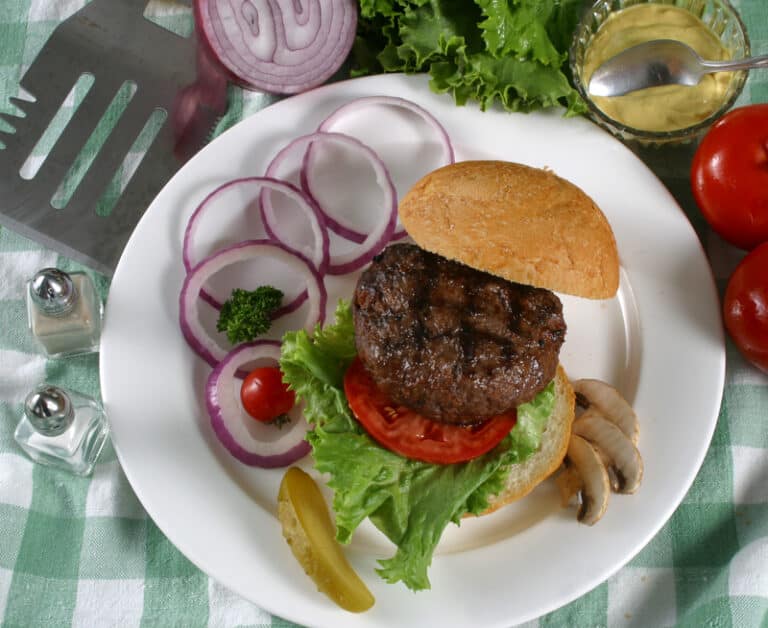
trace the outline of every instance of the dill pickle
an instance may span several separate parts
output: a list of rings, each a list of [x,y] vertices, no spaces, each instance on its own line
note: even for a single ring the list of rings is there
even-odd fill
[[[352,612],[364,612],[374,604],[374,597],[350,565],[335,537],[335,528],[328,511],[326,503],[316,483],[308,474],[296,467],[290,467],[281,481],[278,497],[278,517],[282,527],[283,535],[298,561],[317,586],[319,591],[323,592],[342,608]]]

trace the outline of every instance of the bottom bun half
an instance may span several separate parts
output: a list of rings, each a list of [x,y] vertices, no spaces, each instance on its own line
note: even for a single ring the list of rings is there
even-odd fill
[[[572,424],[575,414],[575,394],[570,382],[562,366],[558,366],[555,378],[555,406],[542,436],[541,449],[521,464],[512,465],[505,489],[497,495],[490,499],[490,507],[482,514],[488,514],[530,493],[534,488],[558,469],[565,457],[570,439]]]

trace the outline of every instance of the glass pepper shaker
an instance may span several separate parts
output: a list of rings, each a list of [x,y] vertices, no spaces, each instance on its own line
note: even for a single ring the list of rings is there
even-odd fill
[[[96,292],[93,282],[87,274],[79,271],[68,273],[56,268],[43,268],[28,282],[27,299],[27,307],[30,331],[44,352],[49,357],[57,357],[92,352],[98,350],[103,310],[102,303]]]
[[[108,436],[108,424],[101,405],[96,400],[76,392],[48,384],[41,384],[27,395],[24,405],[24,413],[14,433],[15,440],[34,461],[85,476],[90,474]]]

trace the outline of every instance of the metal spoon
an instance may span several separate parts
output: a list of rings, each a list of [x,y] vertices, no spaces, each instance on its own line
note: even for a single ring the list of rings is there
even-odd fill
[[[705,74],[723,71],[732,71],[760,67],[768,67],[768,55],[736,60],[716,61],[703,60],[691,47],[677,40],[660,39],[646,42],[629,48],[607,60],[596,69],[589,82],[588,90],[590,94],[597,96],[619,96],[641,89],[670,84],[697,85]]]

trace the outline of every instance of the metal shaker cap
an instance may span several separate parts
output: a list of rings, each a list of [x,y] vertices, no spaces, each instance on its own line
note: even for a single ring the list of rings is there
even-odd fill
[[[73,308],[78,296],[76,287],[69,274],[57,268],[44,268],[36,273],[29,284],[29,289],[32,300],[39,309],[47,315],[60,316],[67,314]]]
[[[74,409],[69,396],[61,389],[53,385],[43,384],[37,387],[27,395],[24,406],[26,416],[36,431],[42,435],[52,437],[60,435],[68,429],[74,420]]]

